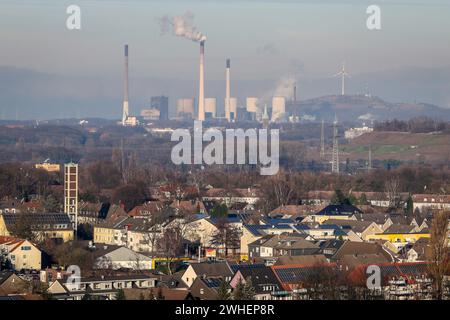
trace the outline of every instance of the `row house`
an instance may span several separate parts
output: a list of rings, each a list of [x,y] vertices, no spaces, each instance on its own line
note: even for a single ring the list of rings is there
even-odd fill
[[[156,241],[160,238],[162,233],[161,229],[161,225],[151,223],[148,219],[128,217],[124,218],[120,218],[114,219],[103,224],[94,225],[94,242],[98,243],[111,245],[124,246],[136,252],[152,252],[156,250]]]
[[[419,209],[421,212],[425,209],[442,210],[450,210],[450,195],[434,194],[416,194],[412,196],[413,204],[413,210]]]
[[[10,236],[13,234],[15,226],[19,223],[23,223],[31,226],[31,229],[37,241],[43,241],[47,239],[50,239],[58,243],[72,241],[74,237],[74,228],[69,216],[65,213],[4,213],[0,215],[0,236]]]
[[[156,287],[157,280],[157,276],[153,275],[139,274],[137,275],[117,275],[109,276],[103,275],[99,276],[87,277],[58,279],[51,283],[47,291],[54,299],[61,300],[80,300],[87,295],[107,300],[114,300],[118,291],[121,290],[135,288],[146,289]]]

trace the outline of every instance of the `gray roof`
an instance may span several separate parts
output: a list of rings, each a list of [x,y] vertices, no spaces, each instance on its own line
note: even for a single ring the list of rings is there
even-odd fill
[[[32,228],[36,229],[40,229],[51,230],[56,228],[56,225],[64,225],[64,228],[57,228],[59,230],[72,228],[71,223],[69,216],[65,213],[4,213],[0,215],[2,215],[4,219],[7,228],[11,227],[22,220],[32,225]]]
[[[230,276],[234,275],[230,267],[227,262],[203,262],[199,263],[195,263],[191,264],[192,267],[197,275],[198,276],[205,276],[209,277],[214,276]]]

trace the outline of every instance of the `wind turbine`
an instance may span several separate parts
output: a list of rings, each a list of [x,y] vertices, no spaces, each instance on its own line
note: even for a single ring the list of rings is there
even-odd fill
[[[334,75],[334,77],[341,76],[341,95],[344,96],[345,94],[345,77],[350,77],[350,75],[346,72],[345,67],[345,61],[342,65],[342,70],[338,73]]]

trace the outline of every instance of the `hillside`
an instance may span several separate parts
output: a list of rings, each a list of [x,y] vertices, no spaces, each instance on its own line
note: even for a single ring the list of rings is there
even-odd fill
[[[406,120],[420,116],[427,116],[433,118],[438,118],[444,120],[450,120],[450,109],[445,109],[434,105],[423,103],[389,103],[377,97],[370,97],[362,95],[354,96],[345,96],[335,95],[333,96],[326,96],[288,104],[288,111],[301,117],[310,116],[328,121],[333,120],[335,113],[341,121],[362,121],[395,119]]]
[[[373,159],[383,160],[394,159],[403,161],[448,162],[450,159],[450,134],[436,133],[415,133],[393,132],[371,132],[363,135],[348,142],[348,144],[342,144],[341,149],[345,156],[351,159],[360,159],[367,158],[368,154],[369,146],[371,146]]]

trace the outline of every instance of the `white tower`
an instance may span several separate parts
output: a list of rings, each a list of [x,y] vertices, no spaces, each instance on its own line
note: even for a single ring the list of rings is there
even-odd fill
[[[78,164],[72,163],[68,163],[64,165],[64,212],[69,215],[70,219],[73,224],[74,230],[77,231],[78,201]]]
[[[227,59],[226,62],[226,83],[225,102],[225,116],[226,118],[230,123],[231,119],[231,114],[230,116],[231,110],[230,100],[231,98],[231,86],[230,81],[231,83],[230,74],[230,59]]]
[[[129,80],[128,53],[128,45],[125,45],[125,53],[124,51],[125,56],[124,63],[125,63],[124,80],[124,93],[123,110],[122,121],[122,125],[125,125],[127,120],[129,116],[129,100],[128,102],[129,96]]]
[[[198,116],[198,120],[203,121],[205,120],[205,114],[204,105],[205,101],[204,76],[204,62],[205,44],[205,40],[201,40],[203,41],[200,41],[200,64],[199,85]]]
[[[339,156],[338,137],[338,128],[337,126],[338,122],[337,117],[335,114],[335,119],[333,125],[333,141],[332,160],[332,172],[335,173],[339,173]]]

